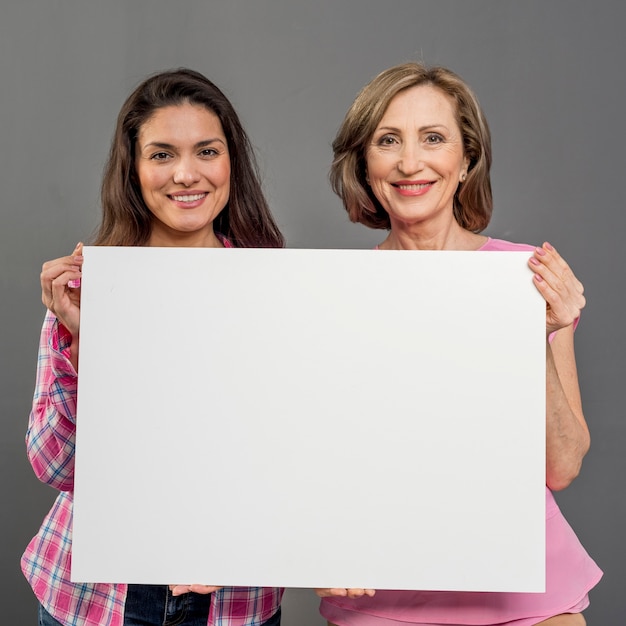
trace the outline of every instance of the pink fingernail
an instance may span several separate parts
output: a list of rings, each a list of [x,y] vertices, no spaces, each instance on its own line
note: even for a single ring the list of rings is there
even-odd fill
[[[539,274],[535,274],[534,277],[534,279],[538,282],[543,282],[543,278]]]
[[[536,247],[536,251],[539,255],[543,256],[546,254],[545,250],[541,247]]]
[[[540,264],[538,260],[534,257],[531,257],[529,260],[530,263],[536,266],[539,266]]]
[[[549,242],[545,242],[544,244],[545,248],[551,251],[555,249],[553,247]]]

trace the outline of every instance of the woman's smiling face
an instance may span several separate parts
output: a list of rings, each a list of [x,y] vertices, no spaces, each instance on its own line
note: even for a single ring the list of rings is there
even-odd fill
[[[392,228],[414,225],[453,218],[453,199],[458,186],[465,178],[469,162],[464,153],[462,133],[457,122],[454,101],[441,90],[430,85],[419,85],[400,92],[392,99],[374,133],[365,153],[367,180],[374,194],[390,217]]]
[[[187,103],[158,109],[139,129],[136,147],[136,169],[144,202],[153,215],[152,230],[148,246],[220,246],[219,242],[213,230],[213,221],[225,207],[229,199],[231,169],[227,141],[219,118],[210,110],[202,106]]]

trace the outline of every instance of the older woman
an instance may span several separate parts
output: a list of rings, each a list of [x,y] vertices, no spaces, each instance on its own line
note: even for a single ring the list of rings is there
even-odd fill
[[[480,234],[488,225],[493,207],[490,181],[491,149],[489,128],[475,96],[462,79],[448,69],[409,63],[390,68],[376,77],[360,92],[348,112],[333,143],[334,157],[330,177],[334,191],[340,196],[352,221],[389,231],[378,247],[389,250],[525,250],[534,251],[529,261],[535,285],[546,301],[546,432],[546,556],[546,593],[489,593],[344,589],[319,589],[322,615],[337,626],[461,625],[528,626],[536,624],[574,626],[586,623],[581,613],[588,605],[588,591],[598,582],[602,573],[585,551],[558,508],[551,491],[565,489],[577,475],[589,446],[589,435],[581,404],[574,350],[574,329],[585,302],[582,286],[564,260],[548,242],[536,247],[494,239]]]
[[[156,74],[143,81],[128,98],[120,110],[102,186],[103,218],[93,245],[124,246],[249,247],[283,247],[283,240],[264,198],[250,142],[229,100],[210,80],[195,71],[183,69]],[[278,626],[282,588],[223,588],[199,585],[171,586],[110,584],[78,584],[70,581],[77,383],[79,355],[80,276],[83,261],[80,243],[71,255],[44,263],[41,275],[42,299],[48,309],[41,334],[36,387],[27,435],[27,454],[37,477],[59,491],[53,507],[22,557],[22,569],[39,601],[39,626],[202,626],[218,624],[233,626]],[[184,515],[185,505],[173,494],[163,494],[168,506],[178,506]],[[156,342],[176,339],[166,328]],[[159,544],[154,550],[176,550],[176,544]]]

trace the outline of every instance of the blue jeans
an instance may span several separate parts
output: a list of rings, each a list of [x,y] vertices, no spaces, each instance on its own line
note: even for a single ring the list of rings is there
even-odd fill
[[[125,607],[124,626],[207,626],[211,595],[190,593],[174,597],[167,586],[151,585],[128,585],[128,592]],[[38,626],[64,626],[55,619],[40,605]],[[281,613],[280,607],[276,614],[260,626],[280,626]]]
[[[38,611],[38,626],[64,626],[59,622],[46,611],[41,604],[39,604]]]

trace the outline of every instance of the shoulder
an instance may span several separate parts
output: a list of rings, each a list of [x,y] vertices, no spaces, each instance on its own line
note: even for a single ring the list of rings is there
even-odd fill
[[[530,251],[536,247],[529,244],[512,242],[505,240],[492,238],[490,236],[487,241],[480,249],[482,251]]]

